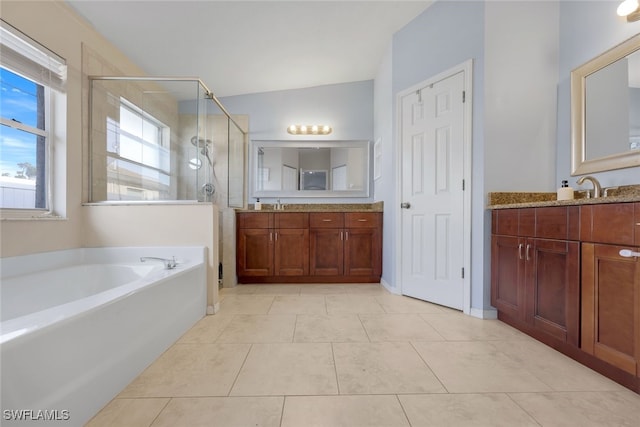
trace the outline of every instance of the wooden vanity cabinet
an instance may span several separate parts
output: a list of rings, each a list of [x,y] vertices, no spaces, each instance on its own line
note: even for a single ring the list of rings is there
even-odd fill
[[[309,242],[308,213],[244,213],[238,217],[237,240],[237,275],[244,277],[291,276],[302,276],[307,275],[309,270],[308,255]]]
[[[492,303],[498,310],[500,318],[510,323],[537,331],[552,339],[578,346],[579,342],[579,320],[580,247],[578,241],[578,209],[574,207],[538,208],[497,210],[492,212]]]
[[[636,257],[627,258],[620,255],[620,250],[627,249],[640,253],[640,203],[627,203],[623,204],[582,206],[581,236],[584,241],[582,245],[582,331],[581,346],[582,350],[636,377],[640,377],[640,258]]]
[[[263,212],[242,212],[237,214],[237,273],[239,283],[260,282],[379,282],[382,270],[382,214],[378,212],[313,212],[309,213]]]
[[[339,213],[328,212],[326,213],[310,213],[310,274],[316,276],[341,276],[344,272],[344,213]]]
[[[376,213],[310,213],[310,271],[312,275],[323,276],[334,276],[339,275],[372,277],[381,275],[381,215]]]

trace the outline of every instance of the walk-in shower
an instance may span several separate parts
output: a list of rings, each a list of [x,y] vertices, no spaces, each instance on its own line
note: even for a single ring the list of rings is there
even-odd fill
[[[89,202],[135,202],[182,201],[215,202],[229,207],[242,206],[244,198],[244,147],[246,143],[246,133],[228,113],[208,88],[199,79],[185,78],[89,77],[90,128],[89,132],[90,170]]]

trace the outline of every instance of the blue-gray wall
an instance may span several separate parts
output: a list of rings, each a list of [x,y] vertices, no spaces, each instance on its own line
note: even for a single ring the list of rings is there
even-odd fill
[[[337,140],[371,140],[373,136],[373,80],[330,85],[300,89],[268,92],[226,97],[219,99],[231,114],[249,114],[250,126],[250,140],[314,140],[318,137],[292,136],[285,131],[290,124],[330,124],[333,128],[333,133],[324,139]]]
[[[383,266],[383,279],[390,287],[397,287],[396,252],[401,249],[396,247],[397,224],[399,220],[399,203],[397,186],[395,181],[398,174],[396,156],[398,152],[391,147],[397,134],[395,115],[397,94],[418,83],[473,58],[473,118],[472,221],[472,307],[484,308],[484,245],[485,213],[484,209],[483,164],[483,126],[482,115],[484,95],[483,85],[484,65],[484,5],[480,2],[445,1],[434,4],[394,35],[391,50],[391,72],[380,73],[375,85],[384,91],[376,94],[376,121],[388,124],[383,127],[376,124],[376,138],[381,138],[384,153],[393,157],[383,171],[385,184],[376,187],[376,198],[385,201],[385,216]]]
[[[321,86],[317,87],[233,96],[219,98],[230,114],[241,114],[249,116],[249,140],[256,140],[369,140],[373,140],[373,80]],[[290,135],[286,130],[290,124],[327,124],[333,126],[333,132],[326,137]],[[331,202],[335,203],[368,202],[373,201],[373,188],[370,188],[370,198],[350,198],[328,199],[320,198],[296,199],[295,203],[316,203]],[[263,202],[271,203],[271,199],[263,198]],[[282,198],[283,203],[295,202]],[[254,199],[248,201],[253,204]]]
[[[569,178],[571,170],[571,157],[570,140],[571,136],[570,113],[570,72],[574,69],[634,35],[640,33],[640,21],[630,23],[616,15],[617,1],[560,1],[559,73],[558,96],[557,166],[557,180]],[[640,167],[636,167],[592,174],[605,186],[636,184],[640,181]],[[576,187],[575,181],[578,177],[573,177],[569,179],[571,186]]]
[[[222,102],[232,114],[249,114],[252,139],[299,139],[286,134],[286,124],[327,121],[336,129],[330,139],[359,139],[380,140],[382,151],[381,176],[375,180],[374,198],[385,202],[383,260],[383,280],[391,287],[397,287],[395,263],[397,224],[399,220],[396,145],[396,97],[400,91],[473,58],[472,202],[471,295],[472,310],[490,310],[490,212],[485,210],[487,191],[554,191],[557,182],[568,177],[570,172],[570,71],[583,63],[640,31],[640,22],[629,23],[615,14],[618,1],[563,1],[542,7],[535,1],[501,5],[477,1],[442,0],[435,3],[394,35],[374,81],[351,83],[313,88],[223,98]],[[502,126],[504,118],[497,107],[505,108],[504,101],[526,107],[526,114],[516,115],[517,125],[509,118],[511,127],[540,132],[528,140],[516,138]],[[499,156],[506,144],[520,144],[535,154],[521,172],[520,180],[508,178],[513,175],[512,159]],[[604,186],[637,183],[640,176],[640,167],[597,174]],[[503,30],[494,28],[501,19],[517,20],[526,18],[528,25],[513,26],[507,35],[516,45],[500,39]],[[506,52],[506,48],[527,50],[529,65],[519,57]],[[489,79],[498,69],[508,79]],[[511,87],[520,95],[509,98],[498,95],[511,93]],[[507,189],[498,187],[509,183],[516,185]],[[545,67],[540,67],[540,61],[546,61]]]

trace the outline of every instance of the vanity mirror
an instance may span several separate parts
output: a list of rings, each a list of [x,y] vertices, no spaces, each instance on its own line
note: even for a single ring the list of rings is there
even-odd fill
[[[368,197],[370,180],[370,141],[252,141],[250,152],[250,168],[251,196],[256,197]]]
[[[571,128],[572,150],[572,176],[590,173],[640,166],[640,34],[633,37],[572,71],[571,76]]]

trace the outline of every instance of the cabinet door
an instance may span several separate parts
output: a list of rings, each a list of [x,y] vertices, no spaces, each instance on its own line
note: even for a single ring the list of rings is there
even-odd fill
[[[312,229],[310,233],[310,251],[309,255],[310,261],[310,274],[322,276],[337,276],[343,274],[343,262],[344,258],[343,253],[344,229],[338,229],[324,228],[322,229]]]
[[[269,229],[238,229],[237,246],[237,276],[268,276],[273,275],[273,232]]]
[[[379,228],[351,228],[345,230],[344,275],[355,276],[377,276],[381,275],[381,234]]]
[[[624,258],[619,255],[620,249],[634,249],[629,247],[600,244],[582,243],[582,330],[581,347],[584,351],[593,355],[632,374],[640,377],[640,258]]]
[[[500,236],[492,235],[491,303],[496,309],[515,319],[521,320],[525,320],[524,301],[525,296],[523,275],[524,277],[524,239],[511,236]]]
[[[524,251],[526,284],[526,303],[527,321],[536,328],[549,334],[564,342],[579,346],[579,313],[580,296],[579,291],[580,281],[580,247],[578,242],[537,239],[527,239]]]
[[[292,229],[286,228],[276,230],[274,234],[275,249],[274,252],[274,267],[276,276],[304,276],[309,274],[309,229]]]

